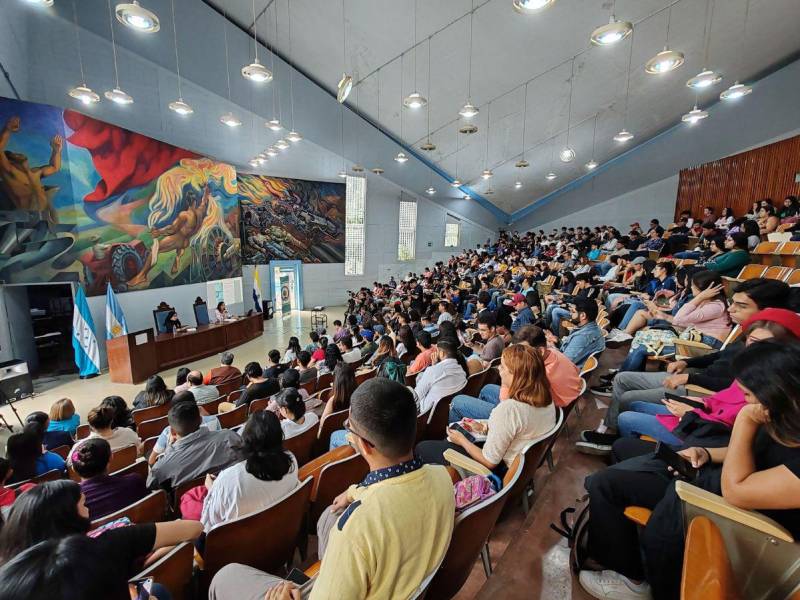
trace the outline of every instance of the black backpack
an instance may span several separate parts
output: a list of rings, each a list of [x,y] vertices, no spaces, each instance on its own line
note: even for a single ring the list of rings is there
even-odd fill
[[[570,550],[570,567],[576,575],[584,568],[589,557],[588,548],[589,497],[587,493],[581,498],[576,500],[576,506],[569,507],[562,510],[560,514],[561,527],[551,523],[549,527],[567,539]],[[571,520],[568,515],[576,515]]]

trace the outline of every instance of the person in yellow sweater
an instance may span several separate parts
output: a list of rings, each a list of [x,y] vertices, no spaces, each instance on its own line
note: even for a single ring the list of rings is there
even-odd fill
[[[452,482],[445,468],[437,465],[424,465],[413,453],[416,430],[417,408],[411,392],[403,385],[385,378],[375,378],[361,384],[351,397],[350,417],[346,423],[349,442],[367,461],[371,470],[361,483],[351,486],[336,499],[329,510],[336,515],[326,544],[321,530],[321,568],[308,596],[308,584],[303,586],[303,592],[292,583],[240,564],[231,564],[219,571],[211,583],[209,600],[297,600],[308,597],[313,600],[410,598],[439,566],[448,548],[453,529],[455,505]],[[322,530],[322,523],[332,515],[323,515],[318,529]]]

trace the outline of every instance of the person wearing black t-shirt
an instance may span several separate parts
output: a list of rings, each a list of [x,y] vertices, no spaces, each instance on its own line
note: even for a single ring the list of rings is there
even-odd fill
[[[678,451],[700,471],[692,484],[719,495],[736,507],[760,511],[782,525],[796,538],[800,535],[800,343],[759,342],[750,345],[734,359],[733,372],[749,403],[738,413],[727,447],[691,447]],[[588,592],[601,598],[612,586],[628,598],[652,596],[656,600],[671,600],[679,598],[685,538],[681,502],[675,490],[674,477],[665,464],[650,454],[629,459],[590,476],[585,483],[590,496],[589,554],[607,569],[601,572],[580,571],[579,581]],[[624,508],[631,505],[643,506],[654,511],[642,532],[623,515]]]
[[[268,378],[264,376],[264,372],[261,367],[257,362],[252,362],[245,365],[244,374],[247,378],[248,382],[247,386],[235,403],[237,407],[247,404],[257,399],[269,398],[280,390],[278,380],[274,378]]]

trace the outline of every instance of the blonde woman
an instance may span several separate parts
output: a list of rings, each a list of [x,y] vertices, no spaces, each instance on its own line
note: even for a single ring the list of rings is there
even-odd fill
[[[80,417],[76,413],[74,405],[69,398],[62,398],[54,403],[51,407],[49,413],[49,417],[50,421],[47,430],[50,431],[63,431],[67,432],[74,438],[76,435],[77,428],[80,423]]]

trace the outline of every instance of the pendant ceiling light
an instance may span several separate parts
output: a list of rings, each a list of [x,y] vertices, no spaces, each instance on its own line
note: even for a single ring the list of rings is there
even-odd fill
[[[596,139],[597,123],[597,112],[594,116],[593,134],[592,145],[592,157],[585,165],[586,170],[594,170],[598,165],[594,158],[595,150]]]
[[[471,198],[470,194],[466,193],[464,193],[462,197],[463,200],[470,200]]]
[[[337,85],[337,101],[340,103],[344,103],[352,90],[353,82],[352,76],[348,75],[346,72],[346,31],[345,8],[345,0],[342,0],[342,36],[343,58],[342,67],[343,65],[343,73],[341,78]]]
[[[485,190],[484,194],[488,196],[494,195],[495,193],[494,189],[491,187],[490,187]]]
[[[283,139],[280,139],[276,141],[274,145],[277,149],[281,150],[285,150],[289,148],[289,144]]]
[[[451,182],[450,186],[454,188],[458,188],[463,185],[459,177],[459,157],[460,149],[459,145],[460,139],[459,141],[458,129],[455,138],[456,136],[456,151],[455,155],[456,159],[456,175],[455,179]]]
[[[171,5],[173,32],[173,39],[175,54],[177,79],[178,99],[169,103],[169,109],[182,116],[187,116],[193,113],[193,109],[182,97],[182,86],[180,70],[180,65],[178,49],[177,33],[175,11],[174,0],[171,0]]]
[[[273,77],[270,71],[259,62],[256,58],[253,63],[242,67],[241,72],[242,76],[247,79],[256,83],[263,83],[271,81]]]
[[[287,140],[293,143],[297,143],[304,138],[295,129],[294,114],[293,91],[293,78],[294,70],[293,61],[291,60],[292,52],[292,31],[291,8],[291,4],[290,0],[287,0],[289,49],[288,59],[290,71],[290,103],[291,129],[286,136]]]
[[[734,84],[720,94],[720,99],[728,101],[740,99],[752,92],[752,86],[740,83],[737,79]],[[739,38],[741,42],[740,51],[740,57],[745,59],[747,52],[746,48],[747,30],[747,26],[749,15],[750,2],[745,2],[745,13],[743,21],[743,25],[741,34]]]
[[[553,170],[553,165],[555,146],[555,136],[550,139],[551,143],[551,150],[550,165],[548,173],[545,175],[545,179],[549,181],[553,180],[557,178],[557,174]]]
[[[73,17],[77,44],[78,59],[80,70],[80,84],[72,88],[68,91],[68,95],[86,105],[94,104],[100,102],[100,96],[87,86],[85,78],[80,41],[80,32],[78,24],[77,10],[76,5],[76,0],[72,0]]]
[[[358,173],[362,173],[365,171],[364,167],[357,163],[351,167],[352,171]]]
[[[484,180],[488,180],[489,179],[493,176],[493,172],[489,169],[486,169],[482,171],[481,176]]]
[[[400,139],[402,144],[404,128],[403,127],[404,120],[403,119],[403,112],[402,108],[403,102],[403,85],[404,63],[404,53],[401,53],[400,82],[400,98],[401,106],[400,110],[401,132]],[[402,164],[408,161],[408,157],[401,151],[394,157],[395,162]]]
[[[270,157],[274,157],[278,155],[279,154],[277,150],[272,146],[270,146],[265,150],[265,154]]]
[[[554,4],[555,0],[512,0],[512,5],[515,11],[521,14],[532,14],[542,10]]]
[[[672,4],[669,4],[666,31],[666,42],[663,50],[645,63],[645,71],[650,74],[664,74],[680,67],[684,62],[684,54],[678,51],[669,49],[669,37],[671,22],[671,14]]]
[[[427,104],[427,99],[421,94],[417,90],[417,22],[416,18],[417,0],[414,0],[413,7],[414,45],[413,47],[414,51],[414,91],[403,99],[403,105],[408,108],[415,109],[421,108]]]
[[[630,35],[630,39],[629,58],[628,67],[626,75],[626,89],[625,104],[623,122],[623,127],[613,138],[614,141],[620,143],[625,143],[634,137],[632,133],[627,130],[627,123],[629,103],[630,82],[632,62],[632,56],[634,40],[634,35]]]
[[[436,146],[430,139],[431,128],[430,123],[431,107],[429,103],[426,110],[427,124],[427,139],[420,147],[422,151],[431,152],[436,150]],[[431,90],[431,36],[428,39],[428,83],[427,87],[429,95]]]
[[[523,98],[523,116],[522,139],[522,158],[515,163],[515,168],[527,168],[531,164],[525,159],[526,141],[527,108],[528,81],[525,84]]]
[[[493,175],[492,171],[489,167],[489,146],[490,126],[491,100],[487,107],[487,117],[486,138],[486,142],[484,160],[484,165],[485,167],[481,174],[481,178],[485,180],[490,179]]]
[[[470,22],[469,24],[468,61],[467,73],[468,77],[467,90],[467,100],[463,107],[460,109],[458,114],[462,117],[468,119],[475,117],[480,110],[471,103],[471,86],[472,64],[472,48],[473,32],[474,4],[474,0],[471,0]]]
[[[394,158],[395,161],[401,164],[402,164],[408,161],[408,157],[402,152],[398,152],[398,153]]]
[[[337,176],[343,179],[346,179],[347,177],[347,172],[344,170],[340,170],[337,174]]]
[[[110,0],[107,0],[109,21],[111,34],[112,48],[112,52],[116,85],[113,89],[105,92],[104,96],[108,99],[119,105],[128,105],[134,102],[132,97],[120,88],[115,39],[113,20],[111,12],[111,5]]]
[[[626,21],[620,21],[616,19],[612,9],[612,13],[609,20],[609,23],[596,28],[592,33],[589,40],[595,45],[602,46],[609,46],[618,43],[630,35],[633,30],[633,23]]]
[[[254,168],[258,167],[260,163],[259,162],[257,159],[251,159],[248,164],[252,167]]]
[[[426,189],[426,193],[429,195],[433,195],[436,193],[436,189],[432,186],[430,186]]]
[[[227,88],[228,100],[230,103],[231,99],[230,74],[228,49],[227,34],[227,29],[226,25],[227,21],[227,12],[225,12],[222,24],[224,38],[225,58],[225,64]],[[239,127],[242,123],[238,117],[229,111],[222,115],[219,120],[223,124],[231,128]]]
[[[552,171],[551,171],[546,174],[545,178],[549,181],[555,180],[558,177],[556,173]]]
[[[703,89],[714,85],[720,82],[722,77],[719,73],[708,69],[704,66],[700,73],[687,81],[686,86],[695,89]],[[706,7],[706,17],[704,29],[704,65],[710,64],[709,56],[711,31],[713,22],[714,6],[713,0],[707,0]]]
[[[468,123],[458,128],[459,133],[469,135],[477,133],[478,129],[477,126],[471,123]]]
[[[515,189],[519,189],[522,188],[522,184],[523,185],[521,181],[516,181],[514,185]]]
[[[699,109],[696,102],[692,110],[682,116],[682,122],[693,125],[704,119],[708,117],[708,112],[704,110]]]
[[[559,157],[562,162],[568,163],[575,159],[575,152],[569,145],[571,122],[571,107],[574,84],[573,85],[574,75],[575,56],[573,57],[571,63],[570,88],[568,104],[568,113],[567,136],[566,146],[560,150]]]
[[[116,5],[115,11],[117,20],[121,23],[137,31],[147,33],[154,33],[159,31],[160,27],[159,19],[155,13],[140,6],[138,0],[134,0],[130,3],[121,3]]]
[[[451,187],[455,188],[459,188],[462,184],[463,185],[461,181],[460,180],[456,178],[450,183]]]
[[[377,175],[380,175],[384,173],[384,169],[380,167],[375,167],[371,169],[371,172]]]
[[[277,118],[274,118],[270,120],[264,125],[268,128],[273,131],[279,131],[283,128],[280,122]]]
[[[54,3],[54,0],[27,0],[29,4],[36,5],[44,7],[52,7]]]

